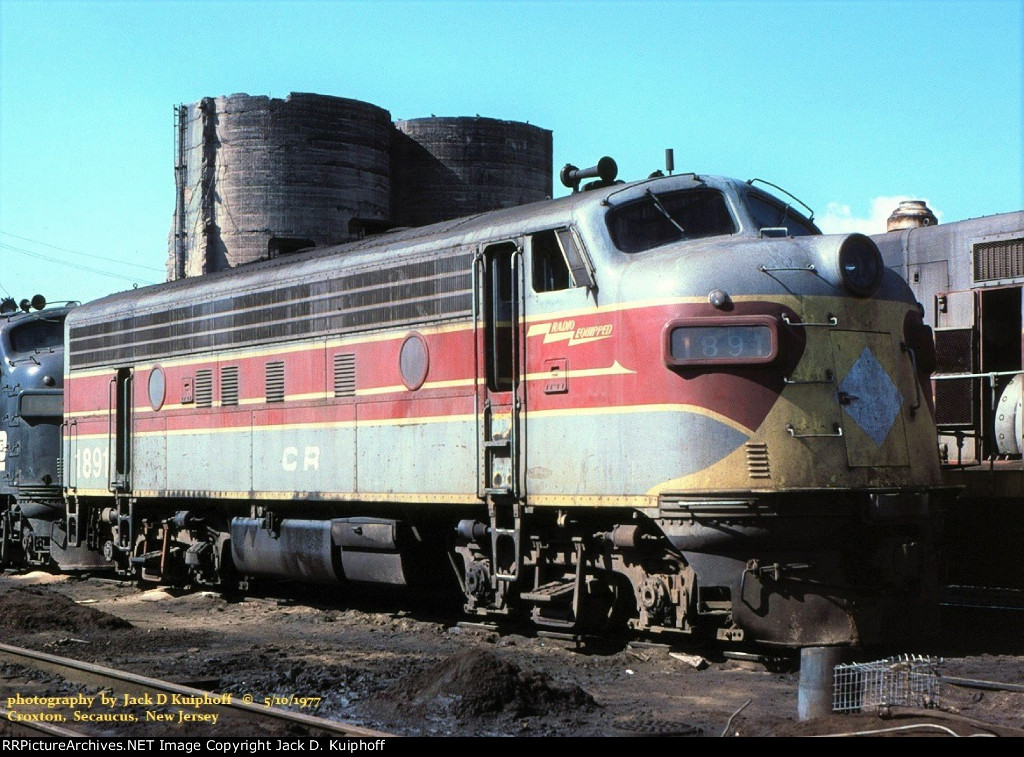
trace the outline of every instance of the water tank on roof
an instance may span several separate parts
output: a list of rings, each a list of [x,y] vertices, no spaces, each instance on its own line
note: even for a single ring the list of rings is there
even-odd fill
[[[176,159],[177,206],[169,240],[168,279],[199,275],[309,247],[339,243],[351,237],[352,229],[389,221],[390,215],[390,149],[393,129],[389,112],[374,105],[347,98],[293,92],[285,100],[241,94],[211,98],[177,108]]]
[[[418,226],[481,212],[520,205],[552,197],[552,131],[524,123],[477,117],[432,117],[396,121],[392,157],[392,217],[401,225]]]

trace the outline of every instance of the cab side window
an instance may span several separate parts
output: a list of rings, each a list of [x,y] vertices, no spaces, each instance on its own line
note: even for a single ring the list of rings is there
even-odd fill
[[[754,220],[758,230],[771,229],[786,229],[789,236],[819,235],[821,233],[813,223],[791,207],[772,201],[750,191],[746,199],[747,206]]]
[[[567,289],[570,285],[569,271],[554,231],[545,231],[531,236],[532,254],[533,286],[535,292],[547,292]]]
[[[594,287],[594,281],[592,272],[576,237],[569,228],[559,228],[536,233],[530,236],[532,282],[534,291],[539,293],[564,290],[573,287]]]

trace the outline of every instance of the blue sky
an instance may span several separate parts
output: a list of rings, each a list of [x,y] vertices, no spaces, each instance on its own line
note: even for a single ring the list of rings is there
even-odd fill
[[[105,0],[93,2],[0,0],[0,295],[84,300],[163,280],[174,201],[173,106],[237,92],[283,98],[293,91],[360,99],[388,110],[393,119],[471,115],[526,122],[552,130],[555,195],[565,194],[556,174],[564,163],[591,166],[604,154],[616,158],[620,178],[641,178],[664,165],[665,149],[673,148],[676,169],[767,180],[784,187],[812,207],[825,232],[879,232],[900,199],[925,199],[943,222],[1024,209],[1024,159],[1022,155],[1024,0],[792,0],[742,0],[394,1]]]

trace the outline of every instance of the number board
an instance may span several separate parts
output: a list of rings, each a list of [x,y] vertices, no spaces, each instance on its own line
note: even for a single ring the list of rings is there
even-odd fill
[[[775,320],[769,316],[740,316],[731,318],[698,318],[675,321],[669,324],[666,330],[666,361],[671,365],[744,364],[768,363],[775,359],[777,352],[777,329]]]

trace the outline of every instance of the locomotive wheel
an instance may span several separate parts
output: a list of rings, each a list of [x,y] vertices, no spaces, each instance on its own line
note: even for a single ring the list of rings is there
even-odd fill
[[[635,614],[634,592],[627,578],[617,573],[601,571],[595,575],[600,581],[594,584],[594,590],[599,588],[600,602],[592,601],[597,598],[594,591],[588,591],[585,603],[586,608],[585,619],[588,624],[594,626],[594,630],[603,633],[618,633],[626,631],[628,619]]]
[[[167,545],[167,552],[164,556],[162,566],[160,579],[162,584],[176,588],[183,588],[191,584],[191,576],[184,557],[190,545],[172,540]]]
[[[234,563],[231,552],[231,539],[225,539],[221,545],[219,562],[217,573],[221,591],[224,595],[236,597],[245,593],[245,584]]]

